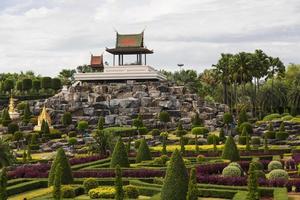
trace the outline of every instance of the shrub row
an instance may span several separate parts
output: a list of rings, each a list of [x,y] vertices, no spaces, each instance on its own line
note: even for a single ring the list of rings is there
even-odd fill
[[[36,181],[33,181],[22,183],[8,187],[7,190],[7,192],[8,196],[9,196],[22,193],[23,192],[24,192],[36,189],[41,188],[47,187],[47,181],[38,180],[34,180]]]
[[[100,165],[98,164],[108,163],[110,162],[110,158],[106,158],[102,159],[93,161],[84,162],[80,164],[76,164],[71,167],[73,169],[71,170],[75,170],[84,169],[85,168]]]
[[[248,188],[245,186],[230,186],[222,185],[204,184],[197,184],[197,185],[199,189],[201,188],[206,189],[210,189],[214,191],[215,189],[228,190],[245,191],[247,191]],[[274,188],[272,187],[259,187],[258,189],[260,192],[262,196],[273,196],[273,192]]]
[[[76,165],[85,163],[89,163],[93,161],[97,161],[105,158],[105,157],[97,155],[93,155],[95,156],[89,156],[83,157],[73,158],[69,160],[70,165]]]
[[[197,166],[197,174],[201,175],[214,174],[221,174],[223,169],[229,164],[227,163],[221,162],[223,163],[210,163],[204,164]],[[244,171],[248,171],[249,167],[250,161],[240,161],[238,162],[237,162],[241,167]],[[260,160],[259,162],[262,164],[264,169],[267,169],[267,167],[270,162],[270,160]]]
[[[287,189],[285,188],[278,188],[274,189],[274,191],[273,196],[274,200],[286,200],[290,199],[288,197]]]
[[[124,177],[134,177],[138,178],[155,177],[163,177],[164,175],[164,171],[159,170],[141,169],[136,169],[132,170],[123,170],[122,175]],[[73,172],[73,176],[76,178],[84,178],[88,177],[99,178],[111,177],[115,177],[115,173],[113,169],[108,169],[110,170],[100,170],[94,171],[96,170],[88,171],[90,170],[77,171]]]
[[[50,168],[50,166],[51,165],[42,163],[43,164],[32,164],[20,166],[11,171],[8,172],[8,175],[9,179],[24,178],[44,178],[48,177],[48,171]]]
[[[7,183],[7,187],[15,185],[22,183],[24,183],[30,181],[30,179],[27,179],[19,178],[17,179],[13,179],[8,181]]]
[[[215,189],[211,190],[213,189],[200,188],[199,190],[198,188],[198,196],[205,197],[223,198],[232,199],[237,192],[236,190],[220,189]]]

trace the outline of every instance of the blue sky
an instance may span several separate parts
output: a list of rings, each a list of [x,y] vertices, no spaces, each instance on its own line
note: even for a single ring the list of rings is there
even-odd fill
[[[279,57],[286,63],[300,63],[299,51],[300,45],[300,1],[294,0],[192,0],[185,1],[179,0],[62,0],[1,0],[0,7],[0,72],[15,72],[32,70],[39,74],[55,76],[62,68],[74,68],[79,65],[88,64],[91,53],[100,54],[105,52],[105,47],[113,47],[115,43],[115,29],[122,33],[131,33],[140,32],[145,29],[145,43],[150,49],[154,49],[154,54],[148,57],[148,63],[158,69],[177,70],[177,63],[184,63],[186,68],[195,69],[200,72],[216,63],[221,52],[235,53],[241,51],[253,51],[258,48],[263,50],[270,55]],[[104,53],[105,60],[112,64],[112,56]]]

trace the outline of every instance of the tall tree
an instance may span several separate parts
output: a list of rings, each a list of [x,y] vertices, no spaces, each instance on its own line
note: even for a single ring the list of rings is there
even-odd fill
[[[222,53],[221,56],[221,57],[216,65],[213,65],[213,67],[215,67],[217,75],[220,77],[221,82],[223,86],[223,103],[228,104],[228,94],[229,76],[230,72],[229,69],[230,63],[230,59],[231,59],[233,55],[231,54],[226,54]]]
[[[63,85],[70,85],[74,80],[74,75],[76,72],[76,70],[72,69],[62,69],[64,70],[60,71],[58,77],[60,78]]]
[[[266,78],[271,78],[272,82],[271,86],[272,90],[272,95],[275,96],[273,92],[274,90],[274,79],[275,75],[283,76],[281,75],[283,75],[285,71],[285,67],[283,63],[278,57],[274,58],[269,56],[270,66],[268,73],[268,77]],[[271,97],[271,110],[273,111],[273,100]]]

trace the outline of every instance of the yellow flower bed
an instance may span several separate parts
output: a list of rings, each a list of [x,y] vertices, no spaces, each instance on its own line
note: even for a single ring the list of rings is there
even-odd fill
[[[115,189],[114,187],[106,186],[100,186],[102,187],[98,187],[94,189],[89,190],[88,194],[91,199],[104,198],[114,198],[115,194]]]
[[[52,192],[52,187],[48,187],[50,188],[45,188],[33,190],[28,192],[23,193],[7,198],[10,200],[24,200],[22,199],[27,198],[27,200],[33,199],[38,197],[46,195]]]
[[[168,152],[172,152],[176,149],[180,150],[180,145],[167,145],[167,150]],[[213,150],[213,145],[199,145],[199,150]],[[188,151],[195,151],[196,149],[195,150],[195,145],[185,145],[185,150]],[[157,146],[153,147],[151,147],[149,148],[153,151],[162,151],[162,146]],[[224,148],[224,144],[220,145],[217,145],[217,149],[222,150]],[[245,145],[238,145],[236,146],[240,149],[245,149]]]

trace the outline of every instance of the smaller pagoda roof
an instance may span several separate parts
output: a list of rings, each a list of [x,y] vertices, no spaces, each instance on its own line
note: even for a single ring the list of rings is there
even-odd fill
[[[95,55],[91,54],[91,58],[90,65],[92,67],[103,67],[103,55],[97,56],[93,56]]]
[[[153,52],[153,50],[151,50],[147,49],[144,45],[144,32],[142,32],[138,34],[119,34],[117,31],[116,36],[116,44],[115,48],[106,48],[106,51],[110,53],[115,55],[124,54],[152,54]]]

